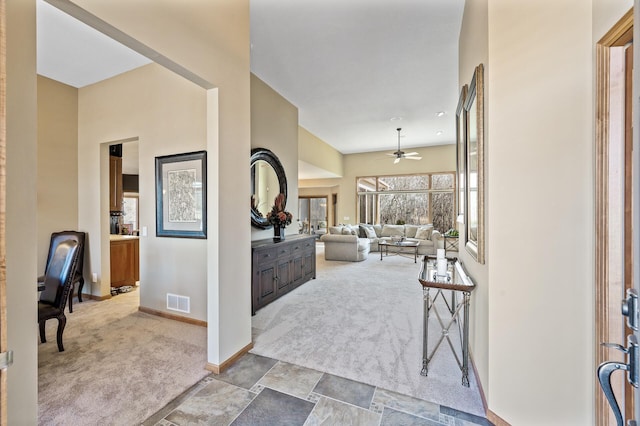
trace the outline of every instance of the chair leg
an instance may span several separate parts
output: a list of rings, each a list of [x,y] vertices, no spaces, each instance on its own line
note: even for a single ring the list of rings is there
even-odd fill
[[[69,313],[71,313],[73,312],[72,303],[73,295],[75,286],[76,285],[72,283],[71,285],[71,289],[69,293],[68,300],[69,309]]]
[[[62,313],[58,318],[57,340],[57,344],[60,352],[64,351],[64,349],[62,341],[62,337],[63,333],[66,323],[66,316]]]
[[[41,343],[46,343],[45,330],[45,324],[46,320],[43,320],[39,321],[39,326]]]
[[[79,281],[78,292],[78,301],[81,302],[82,302],[82,292],[84,285],[84,279],[82,276]]]

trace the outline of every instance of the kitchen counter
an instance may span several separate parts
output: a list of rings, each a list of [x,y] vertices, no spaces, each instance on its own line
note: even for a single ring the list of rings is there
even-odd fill
[[[139,279],[139,237],[130,235],[110,235],[111,287],[119,287],[125,285],[133,286]]]
[[[135,239],[139,239],[139,236],[130,235],[126,235],[110,234],[110,241],[118,241]]]

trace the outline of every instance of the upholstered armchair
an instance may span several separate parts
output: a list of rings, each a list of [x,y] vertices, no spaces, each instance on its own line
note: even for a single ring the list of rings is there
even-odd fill
[[[64,313],[66,302],[73,285],[76,269],[78,265],[80,247],[77,241],[68,239],[58,243],[51,257],[43,282],[44,289],[40,294],[40,299],[38,303],[38,319],[41,343],[46,343],[45,328],[45,324],[48,319],[56,318],[58,320],[57,335],[57,340],[58,348],[60,352],[64,351],[62,339],[63,332],[66,325],[66,317]]]
[[[320,241],[324,242],[324,252],[325,260],[350,261],[362,261],[367,259],[370,248],[370,241],[365,238],[360,238],[355,235],[345,235],[325,234],[320,237]]]

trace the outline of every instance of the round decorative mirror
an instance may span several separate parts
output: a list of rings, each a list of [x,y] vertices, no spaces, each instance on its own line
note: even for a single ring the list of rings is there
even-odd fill
[[[251,174],[251,222],[253,226],[263,229],[267,229],[272,226],[266,219],[267,213],[271,210],[276,196],[280,193],[284,194],[286,206],[287,186],[285,171],[277,156],[272,151],[262,148],[256,148],[251,150],[251,160],[250,164]]]

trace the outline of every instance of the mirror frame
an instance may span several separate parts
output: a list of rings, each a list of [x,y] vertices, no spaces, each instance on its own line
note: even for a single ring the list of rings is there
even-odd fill
[[[484,99],[483,64],[479,64],[475,69],[473,77],[469,87],[464,109],[467,123],[465,139],[466,143],[466,175],[465,238],[465,246],[467,250],[476,261],[481,264],[485,263],[484,242]],[[472,189],[471,184],[471,169],[477,169],[477,180]],[[476,143],[476,157],[472,158],[471,142]],[[471,232],[472,222],[477,222],[477,229],[475,229],[475,239]],[[471,206],[472,199],[471,194],[472,190],[476,192],[475,205]],[[476,213],[478,217],[473,217],[471,213]],[[476,140],[470,140],[474,134]],[[475,116],[475,121],[471,118]]]
[[[285,207],[287,200],[287,182],[284,169],[278,157],[271,151],[265,148],[254,148],[251,152],[250,166],[251,180],[251,197],[254,193],[254,184],[253,167],[256,162],[260,160],[267,162],[274,170],[279,182],[279,192],[285,195]],[[273,226],[254,208],[253,203],[251,205],[251,222],[252,226],[262,229],[268,229]]]
[[[457,222],[465,223],[466,192],[466,118],[464,107],[468,92],[468,86],[466,83],[462,88],[460,92],[458,103],[456,110],[456,144],[457,148],[456,152],[457,170]]]

